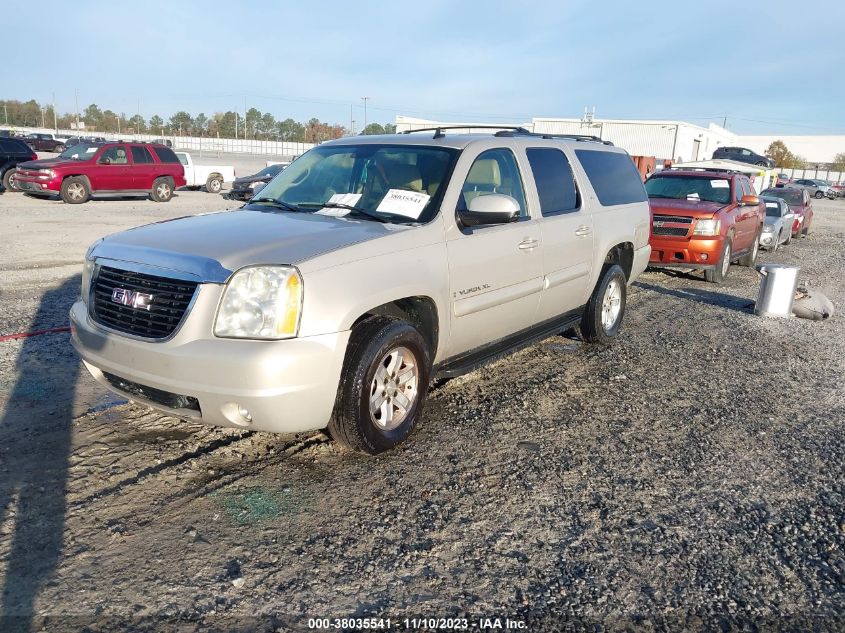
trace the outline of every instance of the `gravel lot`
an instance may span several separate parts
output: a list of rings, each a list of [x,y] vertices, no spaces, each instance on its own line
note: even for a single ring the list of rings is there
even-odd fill
[[[308,617],[467,617],[482,630],[480,618],[496,616],[524,622],[527,630],[842,630],[845,626],[845,441],[843,437],[845,322],[839,314],[825,323],[757,318],[750,312],[759,282],[755,271],[734,266],[725,286],[708,285],[697,276],[648,272],[631,288],[624,330],[614,345],[602,349],[557,336],[433,390],[417,434],[400,449],[373,459],[342,452],[320,433],[293,437],[205,428],[147,411],[108,395],[81,369],[63,332],[0,343],[0,619],[0,630],[178,631],[308,630]],[[66,325],[68,308],[78,292],[80,260],[91,240],[145,222],[237,206],[204,192],[181,192],[172,202],[114,201],[72,206],[0,194],[0,335]],[[760,259],[801,265],[801,280],[826,293],[840,311],[845,305],[845,201],[817,201],[814,233]]]

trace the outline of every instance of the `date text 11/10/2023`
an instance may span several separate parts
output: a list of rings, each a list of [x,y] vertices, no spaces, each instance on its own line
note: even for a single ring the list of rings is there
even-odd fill
[[[372,618],[308,618],[308,628],[318,630],[339,630],[350,631],[378,630],[421,631],[473,630],[489,631],[487,630],[524,630],[528,627],[525,622],[509,618],[485,617],[474,620],[466,618],[442,618],[426,617],[404,618],[399,619],[370,617]]]

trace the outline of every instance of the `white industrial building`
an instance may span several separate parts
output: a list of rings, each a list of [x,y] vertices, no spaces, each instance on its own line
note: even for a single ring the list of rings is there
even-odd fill
[[[531,131],[539,133],[593,135],[612,142],[635,156],[653,156],[659,160],[669,159],[676,163],[710,159],[717,148],[723,146],[742,146],[763,154],[771,142],[779,139],[785,142],[790,151],[803,157],[810,163],[828,163],[833,161],[836,154],[845,152],[845,136],[830,135],[804,136],[746,136],[738,135],[718,125],[712,123],[704,127],[681,121],[665,120],[632,120],[598,119],[588,115],[582,118],[536,118],[520,125]],[[477,130],[472,123],[448,123],[403,116],[396,116],[397,132],[439,125],[455,125]],[[483,125],[505,125],[500,122]]]

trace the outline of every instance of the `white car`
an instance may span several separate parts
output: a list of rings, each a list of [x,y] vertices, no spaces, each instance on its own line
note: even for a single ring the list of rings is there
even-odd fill
[[[346,138],[321,144],[293,162],[241,209],[173,220],[111,235],[90,247],[84,263],[81,298],[71,310],[72,341],[90,372],[102,385],[133,400],[197,422],[286,433],[327,428],[336,442],[371,455],[391,448],[409,436],[420,416],[431,379],[454,377],[539,340],[578,326],[585,341],[608,343],[618,334],[625,311],[627,287],[649,264],[650,213],[645,188],[629,154],[594,137],[541,135],[518,128],[492,134],[454,135],[436,132]]]
[[[219,193],[223,188],[224,183],[229,183],[234,182],[236,175],[234,166],[207,165],[199,165],[194,162],[189,152],[177,151],[176,154],[184,168],[184,173],[187,187],[197,189],[204,186],[209,193]]]

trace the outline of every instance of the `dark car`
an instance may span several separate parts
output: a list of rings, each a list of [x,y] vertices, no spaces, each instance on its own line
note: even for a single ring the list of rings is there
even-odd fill
[[[274,164],[266,167],[255,174],[235,179],[230,190],[226,194],[222,194],[225,198],[237,200],[247,201],[251,199],[257,189],[266,184],[287,166],[284,164]]]
[[[808,192],[803,189],[784,187],[770,188],[763,191],[760,196],[781,198],[786,202],[795,215],[792,228],[792,237],[798,237],[808,235],[813,222],[813,211],[811,199]]]
[[[0,137],[0,178],[4,190],[9,191],[17,191],[15,180],[16,168],[18,164],[38,159],[37,155],[26,143],[19,139],[4,137]]]
[[[756,153],[746,148],[738,147],[720,147],[714,152],[712,158],[717,159],[733,160],[745,163],[752,164],[769,168],[773,168],[775,164],[774,160]]]
[[[162,145],[130,142],[109,142],[77,145],[66,150],[56,158],[23,163],[17,167],[16,181],[18,188],[31,195],[40,196],[60,196],[64,202],[72,204],[84,203],[92,197],[144,195],[157,202],[166,202],[170,200],[175,189],[185,185],[184,170],[178,158],[172,150]]]

